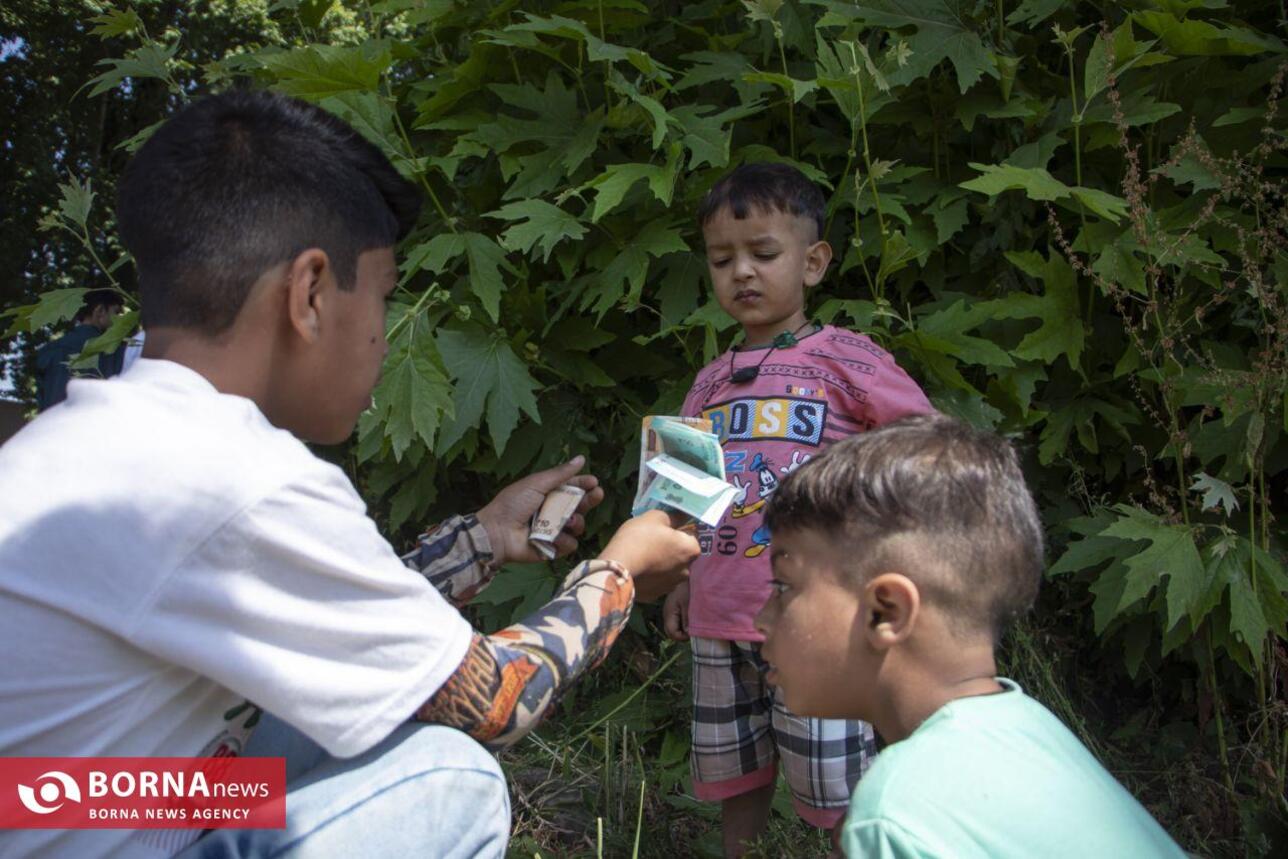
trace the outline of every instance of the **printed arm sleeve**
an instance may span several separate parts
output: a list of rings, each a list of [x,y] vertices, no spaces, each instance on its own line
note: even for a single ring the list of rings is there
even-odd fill
[[[569,685],[583,672],[603,660],[629,618],[634,598],[634,585],[626,570],[612,561],[588,561],[575,568],[554,598],[526,619],[490,636],[476,634],[461,665],[415,714],[416,719],[457,728],[494,751],[512,746],[534,728]]]
[[[494,557],[487,531],[474,515],[451,517],[418,538],[416,549],[402,556],[403,563],[423,576],[447,600],[458,608],[464,606],[490,583],[496,572],[492,564]]]

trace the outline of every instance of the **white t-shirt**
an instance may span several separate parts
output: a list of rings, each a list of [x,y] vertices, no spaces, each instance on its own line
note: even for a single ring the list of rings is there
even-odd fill
[[[131,368],[136,361],[141,357],[145,342],[146,336],[146,332],[140,329],[132,336],[127,339],[124,343],[124,350],[121,371],[123,373]]]
[[[0,448],[0,654],[0,756],[190,756],[243,748],[253,703],[282,718],[338,757],[356,756],[381,741],[440,686],[462,661],[472,636],[470,625],[423,578],[406,568],[373,523],[342,470],[319,459],[288,432],[274,428],[251,400],[219,393],[204,377],[174,362],[141,359],[125,374],[111,380],[73,380],[65,402],[41,415]],[[153,831],[26,831],[0,832],[0,854],[158,856],[175,850]]]

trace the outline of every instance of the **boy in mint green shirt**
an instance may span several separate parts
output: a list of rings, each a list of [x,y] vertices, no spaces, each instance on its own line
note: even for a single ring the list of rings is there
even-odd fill
[[[770,682],[779,684],[791,711],[809,716],[868,720],[888,743],[851,798],[841,842],[850,857],[1185,857],[1169,836],[1054,715],[1011,681],[996,676],[993,645],[1007,623],[1029,609],[1038,591],[1043,554],[1041,525],[1012,448],[1002,439],[941,415],[906,418],[837,443],[782,480],[767,509],[775,592],[757,618]]]

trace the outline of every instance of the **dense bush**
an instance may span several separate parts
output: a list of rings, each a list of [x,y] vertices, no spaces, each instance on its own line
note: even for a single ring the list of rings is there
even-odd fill
[[[405,247],[386,373],[344,459],[389,527],[409,529],[526,471],[583,452],[613,491],[593,524],[605,527],[628,510],[640,417],[676,409],[695,370],[729,344],[735,332],[711,299],[693,213],[697,199],[732,163],[789,159],[827,188],[835,267],[812,300],[814,317],[864,330],[895,352],[943,410],[1012,436],[1024,448],[1049,527],[1053,566],[1040,610],[1008,643],[1006,667],[1062,712],[1189,848],[1229,855],[1266,852],[1283,835],[1288,764],[1288,589],[1281,520],[1288,462],[1288,278],[1282,3],[1209,0],[999,3],[940,0],[691,2],[386,0],[371,3],[275,2],[267,9],[282,34],[266,47],[233,46],[221,60],[199,67],[184,59],[184,31],[151,38],[142,24],[149,3],[107,11],[94,26],[125,58],[107,62],[90,93],[166,86],[171,105],[207,88],[250,81],[315,101],[350,120],[423,188],[430,205]],[[664,708],[640,717],[639,700],[624,689],[586,732],[608,760],[612,737],[597,732],[632,704],[637,738],[664,790],[678,780],[685,720]],[[486,597],[480,620],[498,625],[550,593],[554,572],[532,566],[508,571]],[[78,235],[108,270],[112,241],[89,230],[89,176],[72,180],[44,226]],[[74,312],[81,291],[70,288],[11,311],[13,331],[39,329]],[[656,643],[643,637],[623,648],[644,667],[616,684],[656,680]],[[683,684],[670,683],[665,701],[683,711]]]

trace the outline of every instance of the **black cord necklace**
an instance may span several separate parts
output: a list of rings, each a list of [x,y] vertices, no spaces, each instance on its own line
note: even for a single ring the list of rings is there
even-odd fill
[[[807,328],[812,328],[815,324],[811,321],[792,332],[784,331],[774,337],[761,359],[757,364],[736,369],[734,367],[734,359],[737,349],[731,349],[730,368],[730,380],[737,385],[749,382],[757,378],[763,365],[771,353],[776,349],[784,349],[792,347],[798,343],[797,335]]]

